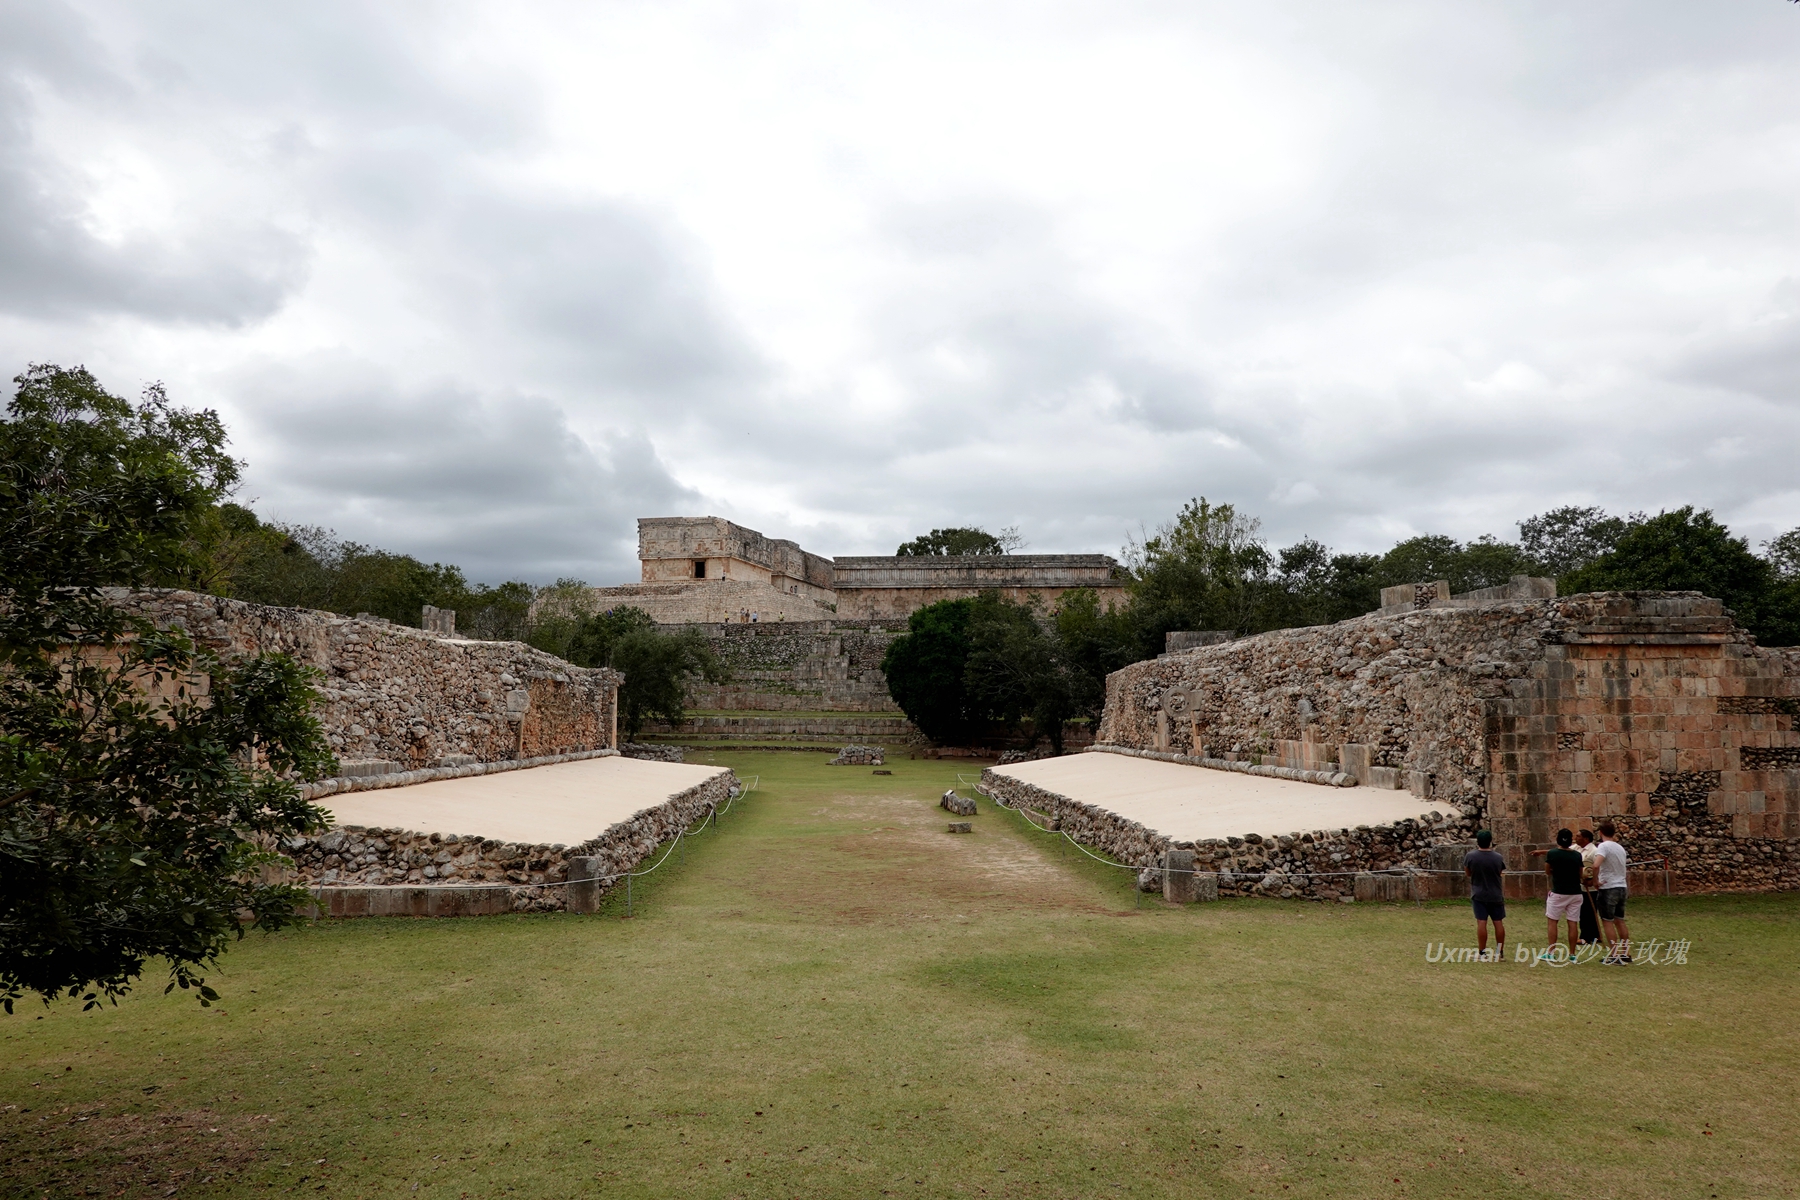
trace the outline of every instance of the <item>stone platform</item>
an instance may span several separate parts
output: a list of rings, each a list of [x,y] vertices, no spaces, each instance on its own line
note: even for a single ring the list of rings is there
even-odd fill
[[[315,913],[330,916],[458,916],[511,911],[594,911],[602,896],[669,840],[724,806],[738,785],[730,769],[608,756],[487,775],[453,778],[326,798],[335,826],[318,838],[293,838],[281,843],[295,865],[295,881],[312,887]]]
[[[412,830],[425,833],[473,835],[485,839],[525,844],[581,845],[642,811],[664,805],[674,796],[729,773],[727,768],[607,757],[492,775],[434,781],[405,787],[335,796],[324,800],[339,825]]]
[[[1080,804],[1107,811],[1175,842],[1196,842],[1255,834],[1270,837],[1297,832],[1382,825],[1420,816],[1431,805],[1404,791],[1364,788],[1339,788],[1098,752],[1091,752],[991,768],[992,775],[1013,779]]]

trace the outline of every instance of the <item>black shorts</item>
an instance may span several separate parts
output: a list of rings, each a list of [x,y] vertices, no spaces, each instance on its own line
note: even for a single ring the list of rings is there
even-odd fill
[[[1475,919],[1478,923],[1485,920],[1504,921],[1506,914],[1504,901],[1492,901],[1472,900]]]
[[[1627,894],[1627,888],[1623,887],[1601,888],[1595,895],[1596,909],[1601,920],[1611,921],[1624,920]]]

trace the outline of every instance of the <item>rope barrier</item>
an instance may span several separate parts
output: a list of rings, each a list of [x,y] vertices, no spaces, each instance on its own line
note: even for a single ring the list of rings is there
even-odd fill
[[[1288,878],[1311,879],[1350,877],[1366,874],[1405,876],[1414,875],[1442,875],[1462,877],[1466,874],[1463,870],[1417,867],[1399,867],[1376,870],[1364,869],[1341,871],[1303,871],[1272,868],[1260,871],[1208,871],[1160,867],[1153,864],[1135,865],[1110,861],[1092,853],[1065,831],[1038,824],[1023,806],[1008,805],[993,797],[988,797],[997,807],[1020,814],[1031,827],[1042,832],[1058,834],[1088,857],[1105,865],[1134,871],[1153,870],[1180,875],[1211,876],[1223,879],[1262,877],[1273,874]],[[1545,872],[1504,870],[1502,874],[1520,877],[1540,877]],[[969,783],[964,774],[958,773],[957,777],[962,786],[979,791],[976,785]]]

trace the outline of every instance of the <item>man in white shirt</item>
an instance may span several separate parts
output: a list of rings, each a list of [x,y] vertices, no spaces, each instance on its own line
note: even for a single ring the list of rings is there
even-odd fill
[[[1611,821],[1598,824],[1599,842],[1596,873],[1596,905],[1608,942],[1607,966],[1631,964],[1629,933],[1625,918],[1628,858],[1626,850],[1616,839],[1616,828]]]

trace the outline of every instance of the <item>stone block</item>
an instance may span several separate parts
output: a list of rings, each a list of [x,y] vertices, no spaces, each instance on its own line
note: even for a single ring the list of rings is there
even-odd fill
[[[948,832],[954,834],[967,834],[972,832],[972,823],[968,821],[948,822]]]
[[[591,913],[597,910],[603,889],[600,877],[605,872],[605,860],[595,856],[581,856],[568,859],[568,882],[565,889],[567,911],[582,913]]]
[[[940,807],[954,814],[965,816],[976,816],[977,808],[976,801],[972,798],[961,796],[952,789],[946,791],[940,800]]]
[[[1192,849],[1172,849],[1165,852],[1163,866],[1163,897],[1166,902],[1185,904],[1193,902],[1195,894],[1195,855]]]
[[[1397,901],[1409,898],[1410,886],[1408,877],[1404,875],[1359,872],[1354,878],[1354,898],[1358,901]]]

